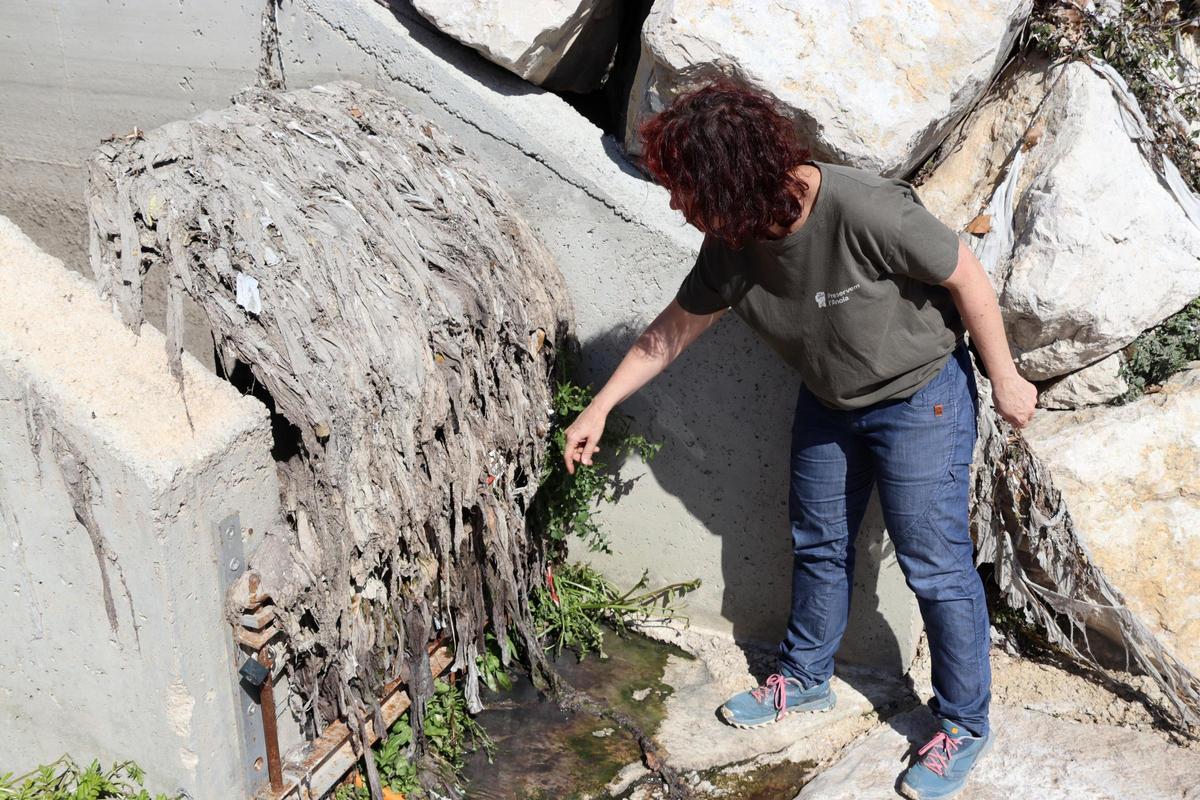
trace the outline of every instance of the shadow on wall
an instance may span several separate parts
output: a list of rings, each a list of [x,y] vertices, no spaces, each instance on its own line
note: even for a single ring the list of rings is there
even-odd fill
[[[373,0],[389,11],[398,23],[413,40],[438,58],[460,71],[469,75],[490,90],[504,96],[512,96],[547,93],[547,91],[523,79],[502,67],[489,61],[476,51],[440,31],[414,8],[409,0]]]
[[[625,108],[640,48],[640,35],[635,35],[632,43],[628,42],[629,30],[622,32],[622,42],[613,76],[604,88],[586,95],[563,92],[553,92],[526,81],[504,68],[493,63],[468,46],[457,41],[439,30],[412,7],[411,0],[374,0],[390,11],[397,22],[412,39],[435,56],[500,95],[508,97],[515,96],[553,94],[576,109],[580,114],[599,129],[601,148],[606,156],[624,173],[640,179],[646,178],[630,161],[622,147]],[[635,21],[639,27],[653,3],[646,0],[621,0],[629,5],[623,9],[623,25],[627,28]]]
[[[773,645],[784,632],[791,601],[791,545],[787,509],[791,421],[799,383],[798,374],[767,349],[741,321],[730,314],[693,344],[671,367],[617,409],[633,419],[633,429],[664,445],[647,467],[662,490],[682,503],[694,520],[643,515],[631,524],[626,519],[613,532],[614,544],[625,551],[623,566],[634,580],[645,566],[659,579],[703,578],[709,599],[697,601],[713,607],[719,591],[719,612],[737,641],[749,650]],[[898,639],[885,616],[879,586],[882,563],[895,563],[890,541],[886,538],[877,497],[873,497],[855,546],[858,552],[850,621],[837,660],[869,664],[899,675],[907,669]],[[598,390],[641,330],[620,324],[585,343],[590,372],[580,377]],[[704,554],[713,552],[711,537],[718,537],[718,561]],[[611,468],[620,469],[624,463],[608,454]],[[618,509],[611,509],[610,522],[622,517]]]

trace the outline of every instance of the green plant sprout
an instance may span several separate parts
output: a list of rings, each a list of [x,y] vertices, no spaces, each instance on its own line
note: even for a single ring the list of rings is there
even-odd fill
[[[699,579],[672,584],[650,591],[641,591],[647,586],[648,573],[644,572],[640,580],[627,591],[623,592],[588,564],[563,564],[553,569],[544,585],[538,585],[532,594],[531,605],[538,635],[544,642],[547,650],[559,655],[564,648],[573,650],[581,660],[588,652],[598,652],[603,658],[603,623],[607,623],[621,633],[627,633],[630,623],[657,617],[680,617],[670,602],[699,587]]]
[[[1129,391],[1118,402],[1128,402],[1143,394],[1148,387],[1164,383],[1169,377],[1185,368],[1188,363],[1200,359],[1200,297],[1156,327],[1145,332],[1125,349],[1126,359],[1120,373],[1129,385]]]
[[[434,684],[434,694],[425,704],[424,731],[432,753],[457,774],[463,769],[465,755],[480,748],[484,749],[490,762],[495,752],[495,745],[485,731],[468,713],[465,697],[457,686],[438,678]],[[410,712],[406,710],[390,727],[387,739],[377,744],[371,751],[382,785],[389,790],[403,794],[407,797],[422,797],[424,793],[418,780],[417,766],[408,758],[408,749],[413,740]],[[334,792],[334,800],[370,800],[369,791],[359,780],[340,785]]]
[[[485,637],[486,651],[477,657],[476,664],[481,679],[486,687],[493,692],[508,691],[513,686],[511,677],[501,658],[499,643],[493,633],[488,632]],[[517,653],[517,646],[510,636],[506,636],[509,653]]]

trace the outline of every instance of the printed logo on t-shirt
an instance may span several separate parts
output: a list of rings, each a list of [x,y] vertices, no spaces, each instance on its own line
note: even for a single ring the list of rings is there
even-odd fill
[[[816,293],[815,300],[819,308],[824,308],[840,304],[848,301],[852,293],[862,287],[860,283],[852,286],[833,293],[820,292]]]

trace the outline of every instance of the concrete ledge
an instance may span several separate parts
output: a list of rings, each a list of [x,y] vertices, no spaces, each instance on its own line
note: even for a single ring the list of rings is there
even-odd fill
[[[810,761],[821,763],[832,760],[847,743],[877,725],[880,719],[916,702],[903,679],[875,669],[839,666],[830,684],[837,701],[830,711],[793,713],[776,723],[753,729],[735,729],[719,718],[718,707],[735,694],[757,686],[774,668],[774,652],[736,645],[727,638],[671,625],[661,628],[643,628],[643,632],[679,646],[694,656],[691,660],[671,655],[662,679],[673,691],[666,701],[665,716],[654,737],[665,750],[668,763],[680,770],[701,772],[722,767]]]
[[[241,710],[232,673],[233,644],[223,616],[216,524],[238,513],[247,553],[278,515],[278,490],[267,410],[185,356],[183,396],[168,371],[162,335],[146,325],[139,336],[124,328],[86,280],[40,250],[8,220],[0,216],[0,464],[0,549],[0,595],[9,598],[0,621],[0,648],[12,668],[0,676],[0,713],[6,768],[21,770],[69,752],[82,759],[135,760],[158,782],[158,791],[186,790],[196,800],[247,795],[237,716]]]

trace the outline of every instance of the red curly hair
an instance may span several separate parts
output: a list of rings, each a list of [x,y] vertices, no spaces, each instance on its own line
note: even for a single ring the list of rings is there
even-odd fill
[[[638,130],[644,146],[642,160],[647,171],[672,194],[673,205],[680,208],[689,222],[737,249],[753,238],[770,238],[772,226],[789,227],[801,214],[804,206],[799,198],[809,190],[806,182],[792,175],[793,168],[810,158],[810,151],[801,145],[792,123],[778,111],[772,98],[722,79],[680,96],[666,109],[645,121]]]

